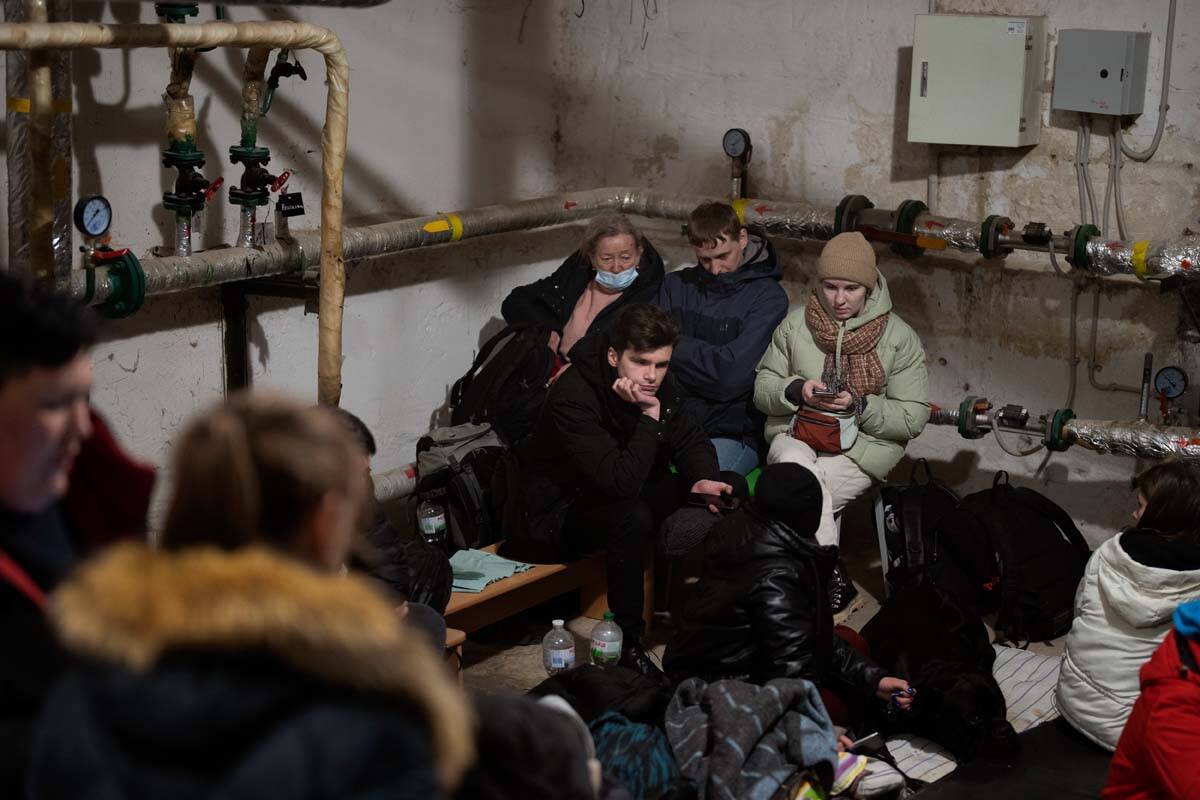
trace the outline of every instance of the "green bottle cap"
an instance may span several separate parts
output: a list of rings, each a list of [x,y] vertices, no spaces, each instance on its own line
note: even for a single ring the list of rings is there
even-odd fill
[[[614,615],[612,611],[605,611],[603,617],[604,621],[610,621],[614,619]]]

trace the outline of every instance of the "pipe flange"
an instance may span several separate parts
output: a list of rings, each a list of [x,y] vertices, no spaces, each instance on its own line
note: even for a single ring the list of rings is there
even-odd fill
[[[109,262],[107,270],[111,289],[108,298],[96,309],[103,316],[110,319],[118,319],[128,317],[136,313],[144,304],[146,285],[144,270],[133,252],[128,252]]]
[[[986,435],[987,431],[979,429],[975,423],[976,407],[981,404],[987,404],[986,399],[974,396],[968,396],[960,403],[957,427],[958,431],[963,438],[971,440],[979,439]]]
[[[866,209],[875,208],[874,204],[864,195],[847,195],[840,201],[835,210],[834,223],[834,235],[855,229],[857,214]]]
[[[170,149],[162,151],[162,165],[166,168],[176,168],[192,166],[199,168],[205,166],[205,153],[201,150],[193,147],[189,149]]]
[[[896,210],[895,217],[894,232],[907,235],[913,235],[916,218],[922,213],[926,212],[928,208],[924,202],[917,200],[904,200]],[[902,257],[908,259],[914,259],[919,257],[925,252],[925,248],[908,244],[894,244],[892,250]]]
[[[232,164],[244,163],[248,165],[264,165],[270,162],[271,155],[269,148],[264,147],[235,145],[229,148],[229,156]]]
[[[199,15],[198,2],[156,2],[154,8],[156,16],[165,18],[174,23],[185,23],[187,17],[194,17]]]
[[[1058,409],[1054,413],[1045,435],[1044,442],[1048,450],[1059,452],[1065,451],[1074,443],[1065,431],[1065,426],[1075,416],[1072,409]]]
[[[1074,268],[1088,270],[1092,267],[1090,257],[1087,251],[1087,246],[1089,239],[1101,236],[1101,230],[1094,225],[1087,224],[1074,227],[1067,235],[1071,242],[1071,251],[1066,259]]]
[[[247,207],[259,207],[267,205],[270,200],[269,192],[265,189],[259,190],[245,190],[235,187],[231,187],[228,192],[229,202],[232,204]]]
[[[1003,258],[1013,252],[1012,248],[1001,247],[999,243],[1000,236],[1013,230],[1014,224],[1011,219],[1001,215],[989,215],[982,224],[979,250],[984,259]]]

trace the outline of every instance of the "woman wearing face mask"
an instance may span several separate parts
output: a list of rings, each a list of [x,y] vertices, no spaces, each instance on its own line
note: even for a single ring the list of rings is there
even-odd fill
[[[502,315],[508,324],[527,323],[543,326],[551,331],[548,344],[555,353],[565,359],[576,342],[587,335],[605,331],[618,310],[627,304],[653,302],[664,274],[663,260],[650,243],[624,215],[606,214],[593,218],[585,231],[581,245],[551,276],[513,290],[502,304]]]
[[[325,409],[244,394],[196,418],[176,445],[173,495],[157,549],[138,543],[115,547],[78,569],[56,592],[50,613],[60,639],[79,663],[49,698],[37,730],[27,792],[30,798],[109,797],[435,798],[448,795],[472,760],[471,716],[465,700],[422,635],[399,620],[391,604],[359,579],[340,575],[368,488],[366,471],[343,423]]]
[[[1183,462],[1165,461],[1151,467],[1133,479],[1138,496],[1132,527],[1104,542],[1091,556],[1076,595],[1075,619],[1068,635],[1056,693],[1056,706],[1064,718],[1087,737],[1110,751],[1114,749],[1140,691],[1139,671],[1171,629],[1172,617],[1178,605],[1200,599],[1200,473]]]
[[[776,330],[757,370],[754,398],[757,408],[767,415],[768,463],[794,462],[813,470],[823,489],[822,519],[815,538],[820,545],[838,545],[835,515],[876,481],[883,481],[904,453],[907,442],[919,434],[929,418],[928,385],[924,349],[916,332],[894,313],[886,281],[876,267],[875,251],[859,232],[841,233],[826,244],[817,262],[818,285],[804,309],[790,314]],[[831,584],[831,601],[836,612],[845,608],[854,593],[840,565]]]

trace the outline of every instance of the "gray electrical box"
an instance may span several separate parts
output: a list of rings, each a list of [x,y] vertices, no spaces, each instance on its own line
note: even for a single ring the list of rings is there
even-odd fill
[[[1148,32],[1066,29],[1059,31],[1055,65],[1052,109],[1104,115],[1134,115],[1143,113],[1150,37]]]

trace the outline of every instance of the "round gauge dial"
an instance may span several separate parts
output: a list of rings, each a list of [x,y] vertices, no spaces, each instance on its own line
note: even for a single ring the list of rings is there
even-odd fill
[[[112,221],[112,206],[105,197],[97,195],[80,199],[74,208],[74,223],[81,232],[90,237],[101,237],[108,231]]]
[[[1155,377],[1154,384],[1158,393],[1168,399],[1174,399],[1179,397],[1188,389],[1188,380],[1186,374],[1180,367],[1168,366],[1159,370]]]
[[[747,155],[750,149],[750,139],[749,135],[745,130],[738,128],[731,128],[724,134],[722,144],[725,154],[731,158],[741,158]]]

